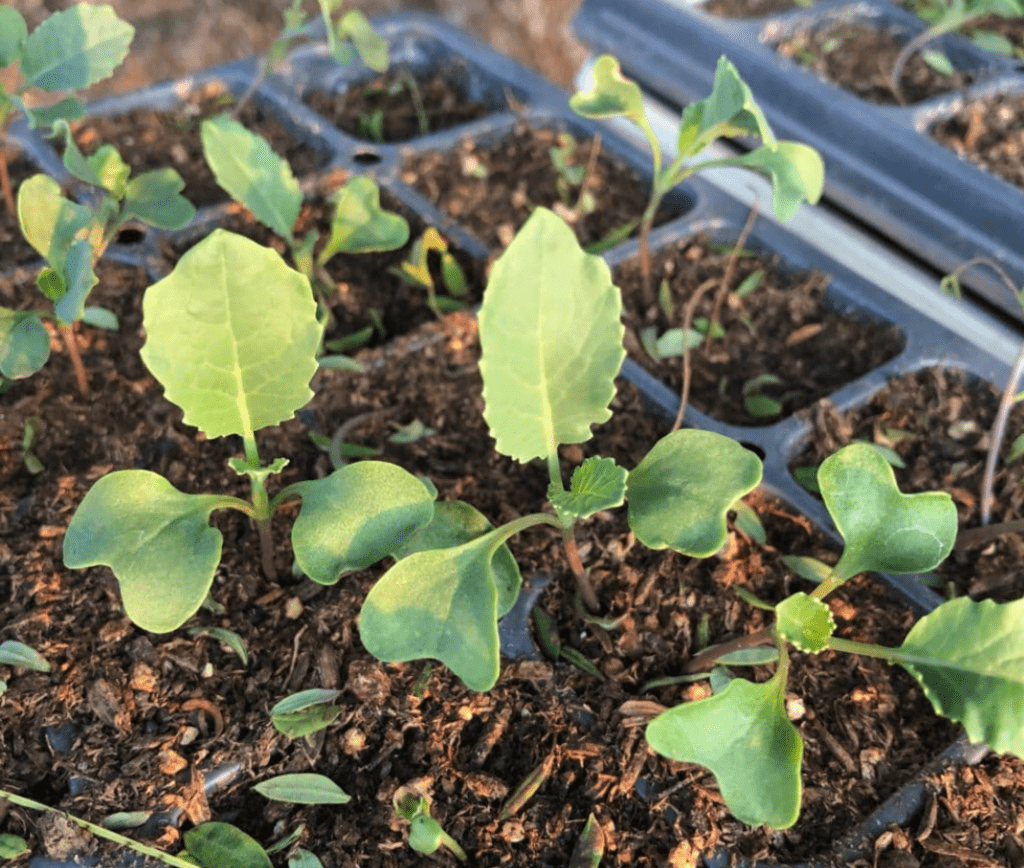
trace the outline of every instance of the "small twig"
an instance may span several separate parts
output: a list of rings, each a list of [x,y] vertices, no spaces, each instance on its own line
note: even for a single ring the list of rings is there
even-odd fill
[[[591,147],[583,177],[580,184],[577,200],[574,210],[577,214],[580,208],[589,183],[596,172],[596,167],[601,148],[602,141],[600,133],[596,133],[592,141]]]
[[[683,667],[683,673],[688,674],[706,671],[715,661],[729,653],[739,650],[773,644],[775,640],[774,627],[766,627],[752,634],[747,634],[721,644],[710,647],[689,660]]]
[[[718,285],[718,281],[713,278],[706,281],[697,288],[685,306],[682,330],[682,384],[680,396],[680,402],[674,422],[670,432],[675,432],[681,427],[688,401],[691,379],[690,352],[687,337],[691,327],[696,307],[699,302],[706,293]]]
[[[755,222],[758,216],[757,207],[752,207],[742,230],[736,242],[731,251],[724,271],[719,289],[715,297],[705,342],[710,343],[713,327],[718,323],[721,315],[721,310],[730,291],[738,259]]]

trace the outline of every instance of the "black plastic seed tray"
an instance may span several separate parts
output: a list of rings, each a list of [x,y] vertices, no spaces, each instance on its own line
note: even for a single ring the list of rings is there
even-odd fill
[[[428,224],[438,225],[464,251],[483,260],[498,254],[402,181],[402,168],[410,153],[452,149],[468,136],[484,142],[498,140],[520,122],[570,131],[581,137],[601,131],[603,150],[643,177],[649,177],[650,156],[611,127],[581,119],[568,108],[568,95],[534,73],[434,17],[404,14],[378,22],[396,61],[420,70],[449,70],[468,95],[489,105],[490,113],[467,124],[395,144],[371,143],[340,131],[300,101],[310,91],[338,92],[367,80],[366,70],[356,64],[340,65],[318,48],[301,51],[257,89],[259,109],[277,117],[300,139],[323,154],[322,169],[304,182],[313,186],[321,173],[367,172]],[[1009,369],[1005,352],[968,341],[942,323],[956,315],[954,303],[940,297],[929,314],[906,303],[887,290],[883,273],[873,282],[770,219],[758,219],[746,245],[780,255],[783,270],[818,269],[832,276],[827,303],[852,315],[895,324],[903,333],[904,349],[886,364],[845,385],[828,397],[841,410],[863,403],[893,375],[933,365],[958,367],[1001,387]],[[835,536],[820,503],[795,483],[786,466],[810,433],[810,425],[797,415],[757,428],[724,424],[690,408],[685,422],[732,436],[763,453],[766,486]],[[693,53],[715,60],[718,31],[698,15],[660,8],[626,18],[619,3],[587,3],[580,19],[581,30],[589,20],[620,28],[615,47],[591,42],[630,58],[629,42],[645,41],[644,62],[661,58],[666,67],[664,79],[672,79],[668,66],[682,57],[664,43],[684,16],[709,30],[707,37],[691,36]],[[652,250],[702,232],[729,243],[737,239],[748,216],[748,205],[699,177],[673,193],[671,201],[679,216],[654,231]],[[173,107],[197,87],[219,79],[236,96],[252,86],[259,64],[249,59],[210,70],[204,74],[98,102],[92,113],[118,113],[137,107]],[[902,822],[921,801],[920,784],[915,795],[908,792],[875,813],[849,847],[863,851],[888,822]],[[630,359],[623,376],[637,384],[656,412],[674,416],[679,397]],[[891,580],[902,602],[923,611],[933,607],[939,598],[912,580]],[[142,242],[154,277],[167,270],[160,253],[161,233],[147,233]],[[613,269],[638,253],[635,239],[612,249],[606,256]],[[224,207],[205,208],[187,234],[215,224]],[[748,77],[759,50],[753,46],[735,59]],[[958,748],[941,762],[981,758],[977,748],[964,754]],[[841,252],[844,242],[841,226],[833,222],[831,246]],[[666,28],[657,41],[645,36],[646,27],[660,20]],[[32,868],[59,868],[73,864],[34,858]],[[1005,344],[1005,330],[992,323],[992,333],[998,337]],[[627,62],[630,72],[640,73],[636,60]],[[708,854],[708,864],[721,864],[716,855]],[[647,83],[656,89],[660,79],[646,77]],[[794,135],[775,120],[781,135]],[[845,116],[838,107],[824,116]],[[689,78],[697,83],[696,61]]]
[[[858,22],[890,30],[905,41],[926,27],[922,20],[895,5],[879,0],[852,3],[833,0],[772,17],[749,20],[722,19],[704,11],[700,5],[662,0],[585,0],[573,24],[577,33],[595,52],[616,54],[626,72],[651,92],[677,107],[709,94],[718,57],[727,54],[746,80],[779,136],[811,143],[826,159],[826,198],[944,273],[975,256],[986,255],[1001,264],[1018,286],[1024,284],[1024,191],[969,162],[930,138],[928,130],[976,97],[1024,92],[1024,77],[1017,62],[980,49],[960,36],[948,35],[939,41],[957,70],[973,75],[974,85],[912,106],[881,107],[861,100],[772,50],[774,45],[800,30],[817,30],[835,22]],[[964,281],[987,300],[1023,320],[1019,304],[987,269],[972,269]]]

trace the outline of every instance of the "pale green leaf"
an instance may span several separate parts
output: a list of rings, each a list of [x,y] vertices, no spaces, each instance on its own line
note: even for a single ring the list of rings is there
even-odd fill
[[[82,315],[82,321],[92,326],[115,332],[119,327],[119,321],[116,315],[108,309],[96,306],[85,306]]]
[[[786,598],[775,607],[776,619],[775,630],[780,637],[794,645],[799,650],[811,653],[819,653],[828,647],[828,641],[835,629],[835,622],[830,609],[826,604],[802,592],[797,592]]]
[[[84,103],[76,97],[68,97],[49,105],[40,107],[32,107],[27,109],[27,116],[31,127],[45,129],[52,127],[58,121],[71,121],[76,120],[84,116],[86,109]]]
[[[145,363],[164,387],[166,397],[183,408],[185,422],[198,427],[210,437],[238,434],[246,435],[289,418],[313,396],[308,384],[317,368],[316,355],[322,333],[308,279],[288,267],[276,252],[242,236],[218,229],[182,256],[171,274],[148,289],[143,300],[144,326],[148,338],[140,353]]]
[[[85,302],[92,288],[99,282],[93,268],[93,246],[88,240],[77,239],[69,247],[64,260],[62,270],[63,283],[66,289],[64,295],[55,302],[54,312],[58,320],[63,323],[70,323],[78,321],[84,316]]]
[[[479,317],[485,419],[500,452],[523,462],[556,454],[557,445],[584,442],[592,436],[591,426],[611,417],[609,405],[615,393],[614,381],[624,357],[620,293],[612,282],[607,264],[599,257],[584,253],[566,223],[548,209],[537,208],[493,267]]]
[[[122,220],[134,218],[152,227],[172,231],[178,230],[189,224],[195,215],[195,208],[181,193],[185,186],[183,180],[176,170],[166,167],[145,173],[128,182],[123,207]]]
[[[288,868],[323,868],[323,864],[314,854],[300,847],[288,858]]]
[[[962,724],[972,742],[985,742],[997,753],[1009,752],[1024,759],[1024,599],[1000,605],[990,600],[976,602],[965,596],[944,603],[915,623],[895,659],[917,679],[938,713]]]
[[[198,610],[209,592],[221,552],[222,534],[208,524],[211,511],[225,505],[222,496],[182,494],[160,475],[146,470],[121,470],[102,476],[86,495],[69,524],[63,544],[64,565],[74,570],[97,565],[108,565],[118,578],[126,612],[131,620],[144,629],[158,633],[173,631]]]
[[[788,141],[778,141],[774,147],[765,145],[729,161],[730,163],[752,169],[767,176],[772,181],[773,197],[773,211],[779,220],[786,221],[791,220],[802,200],[815,204],[822,194],[824,182],[824,166],[821,156],[814,148],[798,142]]]
[[[341,691],[333,689],[317,688],[312,688],[292,694],[276,703],[270,710],[271,715],[294,713],[314,706],[332,702],[340,695]]]
[[[480,537],[494,529],[492,523],[474,507],[462,501],[445,501],[435,504],[433,516],[429,524],[416,533],[405,546],[392,554],[398,560],[416,552],[457,547]],[[497,617],[501,618],[513,607],[520,591],[522,580],[519,568],[508,546],[503,544],[495,552],[491,565],[498,594]]]
[[[740,649],[717,658],[715,662],[717,666],[758,666],[776,662],[779,657],[778,649],[773,646],[760,646],[756,647]]]
[[[843,580],[866,570],[903,574],[921,573],[932,569],[947,557],[955,540],[958,528],[957,511],[949,494],[942,492],[927,492],[905,495],[898,490],[892,468],[880,453],[867,443],[852,443],[826,459],[818,469],[818,483],[826,506],[845,542],[843,554],[833,573]]]
[[[112,7],[79,3],[66,10],[53,13],[36,28],[22,44],[21,71],[27,85],[53,91],[65,91],[82,89],[109,77],[126,56],[134,34],[134,27],[118,18]]]
[[[62,196],[59,184],[49,176],[38,174],[25,180],[19,187],[17,204],[19,221],[23,235],[35,250],[56,270],[61,270],[66,252],[77,234],[88,226],[93,216],[89,208],[75,203]]]
[[[10,379],[19,379],[29,376],[37,371],[47,362],[50,352],[50,337],[39,315],[32,311],[17,311],[0,307],[0,374]]]
[[[233,650],[244,666],[248,665],[249,658],[246,643],[238,633],[229,629],[212,626],[200,626],[188,629],[189,635],[196,636],[208,636],[225,644]]]
[[[594,119],[603,119],[620,116],[628,118],[638,124],[646,123],[642,91],[636,83],[624,77],[617,59],[610,55],[602,55],[593,63],[593,84],[588,90],[578,92],[570,98],[570,107],[581,116]]]
[[[373,178],[363,175],[357,175],[332,194],[331,199],[335,207],[328,241],[318,256],[318,262],[322,265],[338,253],[363,253],[395,250],[406,244],[409,237],[409,223],[400,215],[383,209],[380,204],[379,189]]]
[[[118,831],[136,828],[146,823],[152,815],[147,811],[134,811],[132,812],[119,812],[111,814],[103,818],[101,825],[105,828]]]
[[[257,219],[284,239],[292,239],[302,202],[302,193],[288,163],[274,152],[265,139],[249,130],[226,113],[202,122],[201,133],[204,155],[218,183],[235,199],[251,211]]]
[[[334,584],[344,573],[365,568],[400,549],[415,532],[429,523],[434,511],[433,496],[417,478],[396,465],[384,462],[366,461],[343,466],[324,479],[296,483],[289,489],[302,496],[302,508],[293,526],[292,543],[297,563],[306,575],[321,584]]]
[[[299,804],[347,804],[352,798],[329,778],[323,775],[311,773],[293,773],[279,775],[255,785],[252,788],[269,800]]]
[[[361,11],[353,9],[348,11],[340,20],[336,32],[339,37],[350,40],[356,52],[364,64],[378,73],[386,72],[390,64],[387,42],[376,31],[369,20]]]
[[[31,851],[24,839],[16,835],[8,833],[0,833],[0,859],[14,859]]]
[[[832,568],[826,563],[812,557],[793,555],[783,555],[781,559],[784,564],[798,576],[819,585],[831,574]]]
[[[762,465],[756,455],[735,441],[717,433],[694,429],[683,429],[663,437],[628,476],[629,522],[637,537],[651,549],[669,548],[697,557],[706,557],[717,551],[725,542],[727,531],[727,513],[734,503],[759,485],[762,475]]]
[[[28,34],[26,22],[19,11],[9,6],[2,6],[0,10],[0,67],[6,67],[20,58],[22,45]]]
[[[188,853],[204,868],[273,868],[269,857],[257,841],[236,827],[224,822],[205,822],[183,833],[184,843]]]
[[[733,816],[751,826],[766,825],[776,829],[788,828],[797,820],[801,797],[800,770],[804,745],[798,732],[788,719],[784,705],[785,681],[776,676],[767,682],[755,684],[743,679],[733,679],[722,692],[703,700],[684,703],[658,715],[646,728],[647,741],[655,751],[676,761],[697,763],[706,767],[716,776],[723,799]]]
[[[46,659],[31,647],[14,640],[7,640],[0,644],[0,664],[12,666],[18,666],[44,673],[50,672],[52,667]]]
[[[503,540],[499,529],[458,547],[420,551],[403,558],[388,570],[369,592],[360,613],[359,630],[362,643],[371,654],[384,661],[403,661],[432,658],[442,661],[472,690],[484,692],[494,686],[499,674],[499,638],[497,626],[497,593],[492,563],[495,552]]]
[[[273,727],[286,736],[293,739],[303,738],[325,729],[341,715],[341,708],[334,705],[322,704],[292,712],[272,713],[271,720]]]
[[[620,506],[625,499],[627,471],[617,465],[613,459],[593,455],[574,470],[570,485],[570,491],[565,491],[555,484],[548,490],[552,505],[563,520],[570,523],[586,518],[600,511]]]

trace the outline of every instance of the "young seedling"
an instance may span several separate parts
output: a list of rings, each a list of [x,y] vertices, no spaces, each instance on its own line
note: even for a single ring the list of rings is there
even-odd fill
[[[19,113],[25,115],[32,127],[49,127],[56,119],[74,119],[84,114],[84,104],[76,97],[68,97],[46,107],[32,108],[24,102],[23,95],[30,88],[53,93],[69,92],[84,89],[110,76],[125,58],[134,35],[134,28],[118,18],[112,7],[93,5],[83,2],[63,11],[53,13],[29,35],[24,18],[16,9],[6,5],[0,8],[0,69],[19,64],[20,84],[10,93],[0,84],[0,189],[8,213],[14,214],[15,205],[4,146],[9,125]]]
[[[447,849],[461,862],[467,861],[467,854],[453,837],[447,834],[436,820],[430,816],[428,799],[408,787],[401,787],[392,799],[395,812],[410,824],[409,844],[412,849],[421,854],[431,855],[443,846]]]
[[[889,75],[889,87],[900,103],[906,102],[899,83],[903,68],[909,59],[920,52],[922,59],[933,69],[942,75],[953,76],[955,71],[947,56],[940,50],[926,47],[946,33],[965,29],[974,22],[988,15],[996,15],[1011,19],[1024,16],[1024,4],[1018,0],[923,0],[914,11],[929,22],[929,27],[907,42],[896,57]],[[982,48],[1007,55],[1013,54],[1014,45],[998,34],[990,31],[976,30],[968,37]]]
[[[685,672],[705,672],[713,666],[752,665],[746,654],[762,645],[772,646],[777,672],[763,684],[734,678],[707,699],[681,704],[658,715],[646,728],[647,741],[656,751],[676,761],[702,764],[714,773],[730,813],[747,824],[787,829],[799,817],[803,740],[786,715],[785,700],[791,650],[815,654],[828,650],[861,654],[900,664],[916,679],[938,713],[962,724],[972,741],[989,743],[993,750],[1024,756],[1024,677],[1019,662],[1024,654],[1024,633],[1018,628],[1024,615],[1024,601],[1001,605],[961,598],[943,604],[918,621],[898,649],[840,639],[834,635],[835,623],[824,597],[864,570],[915,575],[932,569],[948,556],[957,533],[957,511],[948,494],[935,492],[905,495],[899,491],[890,465],[871,445],[855,442],[829,457],[818,470],[818,484],[826,505],[846,544],[835,566],[820,565],[820,584],[809,594],[798,591],[774,607],[775,623],[767,629],[705,650],[686,663]]]
[[[12,379],[29,376],[43,366],[49,358],[49,336],[42,321],[54,320],[72,361],[80,394],[88,394],[88,381],[74,334],[75,323],[82,321],[101,328],[117,329],[117,319],[110,311],[85,304],[98,279],[94,267],[124,224],[134,220],[160,229],[180,229],[193,219],[196,209],[180,195],[185,183],[174,169],[167,168],[150,171],[132,179],[130,169],[113,146],[107,144],[86,158],[77,147],[66,120],[58,119],[53,124],[55,134],[65,139],[64,164],[73,177],[95,189],[89,204],[80,204],[63,196],[57,181],[41,173],[28,178],[18,191],[18,213],[22,234],[46,262],[35,283],[53,306],[53,315],[38,310],[18,311],[0,308],[0,375]]]
[[[592,435],[591,426],[610,419],[615,378],[624,357],[620,295],[603,260],[581,250],[570,227],[551,211],[538,207],[494,265],[479,318],[486,420],[498,452],[522,462],[542,458],[549,470],[551,511],[523,515],[493,530],[477,512],[459,535],[443,525],[472,508],[459,502],[437,504],[434,524],[419,533],[370,591],[361,610],[359,627],[362,644],[380,660],[397,661],[431,658],[442,660],[471,690],[491,689],[500,674],[497,620],[511,609],[522,581],[517,566],[503,544],[521,530],[545,523],[562,536],[567,561],[585,605],[594,612],[601,604],[578,553],[574,533],[575,525],[596,513],[621,506],[628,499],[629,522],[638,539],[653,549],[670,548],[702,558],[716,552],[726,539],[726,512],[761,481],[761,465],[755,455],[730,439],[707,431],[679,431],[660,440],[630,473],[609,458],[594,456],[576,469],[566,490],[559,462],[558,445],[586,442]]]
[[[654,304],[649,237],[657,211],[663,199],[671,190],[701,168],[736,166],[750,168],[770,178],[773,188],[773,209],[779,220],[790,220],[802,200],[814,203],[819,199],[823,188],[824,168],[821,158],[813,148],[798,142],[777,140],[748,86],[744,83],[735,67],[723,56],[718,60],[711,95],[685,107],[680,121],[675,158],[666,166],[658,139],[647,117],[641,87],[623,76],[618,61],[610,55],[601,55],[594,64],[592,88],[573,95],[570,101],[572,109],[584,117],[598,119],[622,117],[636,125],[648,141],[652,153],[653,173],[651,197],[640,219],[640,259],[645,297]],[[738,156],[706,161],[696,165],[691,162],[718,138],[754,136],[763,143],[756,149]]]
[[[464,300],[468,293],[468,285],[464,272],[455,257],[450,251],[447,242],[433,226],[426,229],[421,237],[413,244],[408,257],[395,271],[399,276],[427,292],[427,305],[439,319],[446,312],[462,309],[466,305]],[[431,253],[439,257],[441,279],[448,296],[439,295],[430,268],[429,258]]]
[[[20,667],[40,672],[51,672],[51,664],[34,649],[20,642],[8,640],[0,644],[0,665],[5,665],[13,667]],[[6,691],[7,685],[6,680],[0,679],[0,696]]]
[[[231,435],[241,436],[245,456],[229,459],[230,468],[250,481],[250,501],[223,494],[185,494],[149,470],[117,470],[97,481],[80,504],[68,527],[63,548],[65,566],[74,569],[106,564],[117,575],[127,615],[140,627],[158,633],[174,630],[194,614],[208,596],[221,553],[222,534],[208,523],[214,509],[235,509],[252,518],[259,533],[264,573],[275,576],[271,519],[285,500],[298,497],[303,501],[290,536],[298,568],[319,583],[334,584],[344,572],[365,568],[398,549],[433,518],[435,492],[395,465],[370,461],[350,464],[322,479],[291,483],[271,498],[265,483],[288,464],[283,456],[264,465],[257,448],[256,431],[289,418],[312,397],[308,384],[316,370],[322,331],[308,279],[287,266],[277,253],[239,235],[217,229],[183,256],[171,274],[148,289],[143,300],[143,323],[147,338],[140,355],[171,401],[183,409],[185,423],[198,427],[209,439]]]
[[[313,251],[322,240],[316,229],[299,238],[294,232],[304,196],[288,163],[276,154],[262,137],[250,131],[226,114],[202,121],[201,132],[204,153],[217,181],[233,198],[251,211],[256,218],[286,241],[295,265],[309,280],[320,299],[326,299],[335,292],[333,281],[323,268],[337,253],[362,253],[388,251],[400,248],[409,240],[409,225],[402,216],[381,208],[378,187],[369,176],[357,175],[330,196],[334,208],[329,235],[317,254]]]
[[[562,214],[570,223],[595,211],[597,204],[593,192],[587,189],[587,181],[593,170],[593,163],[600,149],[600,137],[596,136],[591,147],[590,156],[586,161],[582,160],[580,144],[570,132],[562,132],[558,134],[557,143],[549,148],[549,154],[553,167],[557,174],[556,186],[562,206],[566,213]],[[635,224],[630,224],[627,233],[631,231]]]

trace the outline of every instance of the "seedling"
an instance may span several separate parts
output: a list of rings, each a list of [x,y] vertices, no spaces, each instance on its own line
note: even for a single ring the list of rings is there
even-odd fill
[[[394,811],[401,817],[410,823],[409,844],[412,849],[425,855],[431,855],[444,846],[461,862],[465,862],[468,858],[466,853],[454,838],[447,834],[436,820],[430,816],[428,799],[408,787],[404,787],[397,790],[393,800]]]
[[[715,773],[723,797],[732,814],[747,824],[786,828],[797,820],[801,796],[800,769],[803,745],[784,708],[791,649],[814,654],[829,650],[861,654],[900,664],[918,681],[937,712],[962,724],[973,742],[986,742],[996,751],[1024,755],[1024,682],[1018,662],[1024,649],[1019,623],[1024,614],[1024,600],[1004,605],[961,598],[945,603],[917,622],[898,649],[835,638],[832,614],[822,600],[852,577],[866,570],[913,575],[931,570],[948,556],[957,534],[957,511],[948,494],[935,492],[905,495],[898,490],[890,464],[869,444],[854,443],[829,457],[818,470],[818,484],[827,508],[846,544],[835,566],[821,565],[820,584],[809,594],[797,592],[775,606],[775,624],[763,630],[703,651],[685,665],[685,672],[705,672],[711,665],[749,665],[738,654],[763,645],[774,646],[777,669],[771,680],[757,684],[737,677],[707,699],[682,704],[662,713],[647,726],[647,740],[656,751],[677,761],[700,763]]]
[[[253,789],[269,800],[298,804],[316,805],[325,804],[347,804],[352,798],[327,776],[311,773],[293,773],[278,775],[254,786]]]
[[[651,197],[640,219],[640,259],[645,298],[654,303],[649,237],[658,208],[667,194],[699,169],[720,166],[738,166],[752,169],[769,177],[772,183],[774,212],[780,220],[790,220],[802,200],[815,203],[822,193],[825,167],[815,149],[801,143],[777,140],[753,95],[733,65],[723,56],[718,60],[711,95],[685,107],[680,121],[675,158],[665,167],[660,144],[646,115],[642,92],[637,84],[623,76],[618,61],[610,55],[602,55],[594,64],[592,87],[573,96],[569,102],[573,110],[585,117],[598,119],[624,117],[638,127],[648,141],[652,153],[653,173]],[[752,136],[763,142],[757,149],[738,156],[705,161],[697,165],[691,163],[718,138]]]
[[[427,292],[427,304],[439,319],[444,313],[464,308],[464,300],[468,293],[468,284],[463,270],[450,250],[446,241],[434,227],[428,227],[412,247],[407,258],[396,271],[399,276]],[[440,259],[440,275],[448,296],[439,295],[428,263],[431,252]]]
[[[905,65],[910,58],[920,52],[923,60],[934,70],[942,75],[953,76],[955,71],[948,57],[940,50],[926,48],[944,34],[959,30],[965,30],[972,23],[988,15],[996,15],[1008,18],[1024,17],[1024,4],[1018,0],[923,0],[916,4],[915,12],[929,22],[929,27],[910,40],[904,45],[893,64],[889,78],[889,87],[900,103],[905,102],[900,85],[900,76]],[[968,34],[969,38],[982,48],[1011,56],[1015,49],[1011,42],[997,33],[983,30],[976,30]]]
[[[48,127],[57,119],[74,119],[84,114],[84,104],[76,97],[68,97],[46,107],[34,108],[26,105],[22,96],[30,88],[56,93],[82,90],[110,76],[125,58],[134,35],[134,28],[117,17],[112,7],[79,3],[69,9],[53,13],[29,35],[24,18],[16,9],[6,5],[0,8],[0,69],[19,63],[20,83],[12,93],[0,85],[0,146],[4,144],[10,124],[19,113],[25,116],[32,127]],[[5,150],[0,147],[0,191],[9,214],[16,212]]]
[[[325,729],[340,716],[341,709],[332,703],[340,694],[339,690],[319,689],[314,688],[293,694],[275,704],[270,712],[272,725],[280,732],[290,738],[308,738]]]
[[[591,157],[585,163],[582,159],[580,144],[571,133],[563,132],[558,134],[557,144],[548,148],[553,167],[557,174],[556,186],[562,206],[570,213],[564,216],[572,222],[569,215],[576,219],[582,218],[593,212],[598,207],[593,193],[587,189],[587,180],[592,171],[593,160],[600,149],[600,137],[596,137],[591,148]],[[631,223],[629,231],[634,227]]]
[[[330,196],[334,208],[329,235],[318,253],[313,253],[321,238],[316,229],[299,238],[294,232],[304,196],[288,163],[276,154],[262,137],[250,131],[226,114],[202,121],[201,133],[204,153],[217,181],[232,197],[251,211],[256,218],[286,241],[295,265],[309,280],[319,298],[325,299],[335,292],[333,282],[323,267],[338,253],[366,253],[398,249],[408,242],[409,226],[402,216],[381,208],[378,187],[369,176],[355,176]]]
[[[19,311],[0,308],[0,375],[13,379],[29,376],[39,370],[49,358],[49,335],[42,322],[54,320],[72,361],[80,394],[88,394],[87,374],[77,349],[73,326],[80,320],[105,329],[117,329],[117,318],[108,310],[86,305],[89,294],[98,281],[94,267],[123,225],[134,220],[160,229],[180,229],[192,220],[196,209],[180,195],[185,184],[175,170],[168,168],[151,171],[132,178],[130,169],[113,146],[105,145],[86,158],[77,147],[66,120],[54,121],[55,134],[65,138],[64,165],[74,177],[94,188],[95,196],[89,204],[79,204],[63,196],[57,181],[41,173],[28,178],[18,190],[18,212],[22,234],[47,263],[36,279],[37,286],[53,305],[53,315],[41,310]]]
[[[395,74],[395,80],[388,82],[384,80],[372,82],[360,88],[360,97],[367,98],[382,95],[393,97],[405,90],[409,95],[416,115],[419,135],[425,135],[430,132],[429,120],[419,86],[414,76],[406,69],[400,69]],[[359,116],[358,123],[359,132],[363,137],[379,143],[385,142],[385,132],[384,123],[385,113],[383,108],[376,108]]]
[[[291,483],[271,498],[265,483],[288,464],[283,456],[264,465],[257,449],[256,431],[289,418],[313,395],[308,384],[316,369],[321,329],[308,279],[287,266],[277,253],[239,235],[217,229],[183,256],[171,274],[148,289],[142,303],[147,340],[141,351],[143,360],[164,388],[166,397],[183,408],[185,424],[195,425],[209,438],[240,435],[245,456],[229,459],[230,468],[250,481],[250,501],[223,494],[184,494],[161,476],[148,470],[117,470],[96,481],[72,518],[64,540],[64,564],[72,569],[107,564],[118,578],[127,614],[139,627],[160,633],[176,629],[194,614],[208,596],[221,553],[222,535],[207,522],[214,509],[235,509],[252,518],[259,533],[264,573],[275,576],[271,518],[285,500],[299,496],[303,503],[292,530],[292,548],[300,570],[320,583],[334,584],[344,572],[364,568],[400,548],[433,517],[435,494],[417,479],[391,464],[369,461],[348,465],[322,479]]]
[[[13,667],[21,667],[40,672],[51,672],[51,664],[34,649],[20,642],[8,640],[0,644],[0,665],[5,665]],[[0,696],[4,693],[7,687],[6,681],[0,678]]]
[[[43,431],[45,427],[44,421],[35,415],[25,420],[23,427],[23,433],[20,451],[25,468],[33,475],[40,473],[44,468],[42,461],[33,450],[33,445],[37,435]]]

